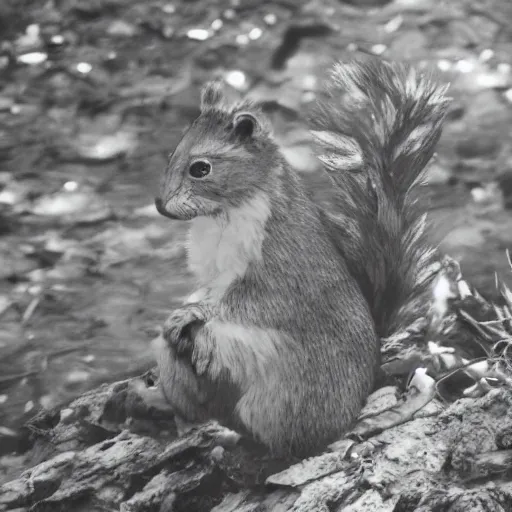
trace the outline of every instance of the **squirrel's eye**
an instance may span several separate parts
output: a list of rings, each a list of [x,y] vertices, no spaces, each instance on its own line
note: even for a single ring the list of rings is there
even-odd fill
[[[190,176],[194,178],[202,178],[208,175],[211,171],[211,164],[204,160],[200,160],[191,164],[189,171]]]

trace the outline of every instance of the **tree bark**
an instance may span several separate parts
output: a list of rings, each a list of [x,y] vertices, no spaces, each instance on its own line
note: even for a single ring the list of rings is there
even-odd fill
[[[335,443],[323,454],[298,462],[273,459],[260,447],[213,421],[195,427],[178,438],[173,416],[147,406],[138,393],[140,379],[134,379],[100,387],[80,397],[63,410],[43,413],[30,424],[33,446],[26,456],[29,470],[0,487],[0,511],[120,511],[129,512],[178,511],[251,512],[262,511],[361,512],[388,511],[402,512],[508,511],[512,510],[512,393],[505,389],[497,389],[478,399],[461,399],[446,408],[434,398],[407,421],[362,441],[346,438]]]

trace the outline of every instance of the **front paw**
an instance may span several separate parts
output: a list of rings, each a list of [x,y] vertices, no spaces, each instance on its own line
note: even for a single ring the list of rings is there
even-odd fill
[[[194,332],[196,328],[204,324],[207,319],[207,314],[205,308],[198,304],[187,304],[173,311],[164,324],[163,335],[167,342],[173,346],[178,354],[192,353],[193,346]]]

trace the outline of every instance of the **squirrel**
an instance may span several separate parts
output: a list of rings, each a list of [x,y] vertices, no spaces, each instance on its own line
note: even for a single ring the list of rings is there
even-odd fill
[[[335,64],[309,121],[320,152],[319,157],[332,180],[338,213],[327,212],[314,202],[298,174],[285,160],[273,138],[270,124],[258,105],[246,100],[230,106],[220,82],[209,83],[201,93],[201,112],[170,155],[155,203],[158,212],[171,219],[191,221],[188,243],[188,263],[197,283],[196,291],[166,319],[162,336],[153,342],[159,369],[159,384],[164,397],[178,415],[191,422],[213,418],[246,431],[277,455],[309,456],[341,436],[351,427],[374,385],[380,362],[380,338],[391,334],[396,327],[399,310],[421,285],[420,274],[431,254],[425,228],[426,209],[416,200],[426,165],[433,155],[447,108],[446,88],[407,65],[380,61],[355,62]]]

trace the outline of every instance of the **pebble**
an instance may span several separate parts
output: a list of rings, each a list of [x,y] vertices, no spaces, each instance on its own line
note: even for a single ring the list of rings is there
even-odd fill
[[[67,374],[66,379],[67,382],[72,384],[84,382],[90,378],[90,373],[82,370],[74,370]]]
[[[225,78],[226,82],[233,87],[238,90],[245,90],[247,87],[247,79],[245,73],[239,70],[233,70],[226,73]]]
[[[402,15],[398,15],[390,20],[391,21],[387,22],[384,28],[387,33],[392,33],[398,30],[401,26],[404,20],[403,16]]]
[[[482,62],[486,62],[490,60],[494,57],[494,51],[491,49],[483,49],[479,56],[479,60]]]
[[[114,36],[125,37],[130,37],[134,36],[137,32],[137,27],[125,21],[121,20],[114,20],[107,29],[107,33]]]
[[[218,462],[222,460],[224,456],[225,451],[223,447],[221,446],[217,446],[212,449],[211,454],[212,459]]]
[[[81,62],[76,65],[76,70],[81,73],[84,74],[88,74],[92,69],[92,65],[88,63],[84,62]]]
[[[64,36],[60,35],[61,34],[56,34],[51,37],[50,42],[54,45],[59,46],[63,44],[64,44],[65,40]]]
[[[209,38],[211,33],[207,30],[203,29],[192,29],[187,32],[187,37],[194,40],[203,41]]]
[[[376,44],[371,47],[371,52],[375,55],[381,55],[387,50],[387,46],[383,44]]]
[[[41,406],[45,409],[49,410],[54,404],[54,399],[51,395],[47,394],[40,397],[39,402]]]
[[[172,4],[166,4],[161,7],[161,9],[162,11],[167,14],[171,14],[175,13],[176,9],[176,7]]]
[[[38,24],[32,24],[27,26],[25,33],[17,39],[16,44],[19,49],[26,49],[33,48],[41,44],[40,33],[40,28]]]
[[[18,62],[29,65],[37,65],[41,64],[46,61],[48,57],[47,53],[43,52],[31,52],[18,56]]]
[[[106,161],[122,155],[131,153],[135,148],[137,144],[136,135],[130,132],[125,132],[121,131],[116,133],[102,136],[98,138],[91,136],[84,136],[77,141],[77,151],[79,155],[87,159],[99,161]]]
[[[73,409],[69,408],[65,408],[60,411],[60,422],[61,420],[64,424],[68,418],[72,417],[74,412]]]
[[[465,59],[460,59],[462,60],[457,61],[455,65],[455,69],[460,72],[463,73],[469,73],[473,71],[475,67],[475,63],[473,61]]]
[[[236,14],[236,12],[232,9],[228,9],[224,11],[223,15],[225,19],[231,20],[235,18]]]
[[[212,30],[217,31],[221,29],[223,25],[223,21],[221,19],[217,19],[213,21],[211,25]]]
[[[445,59],[441,59],[437,62],[437,66],[441,71],[445,72],[449,71],[452,67],[452,63],[449,60]]]
[[[255,27],[250,31],[248,35],[249,39],[254,40],[256,40],[260,38],[263,33],[263,32],[259,27]]]
[[[267,25],[274,25],[277,21],[277,16],[273,13],[269,13],[264,16],[264,20]]]
[[[238,45],[243,46],[247,45],[249,42],[249,37],[246,35],[244,34],[240,34],[236,36],[236,41]]]
[[[10,111],[14,105],[14,100],[10,98],[0,96],[0,112],[3,111]]]

